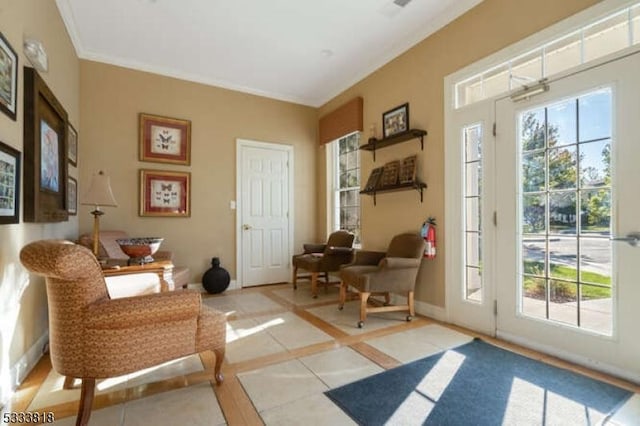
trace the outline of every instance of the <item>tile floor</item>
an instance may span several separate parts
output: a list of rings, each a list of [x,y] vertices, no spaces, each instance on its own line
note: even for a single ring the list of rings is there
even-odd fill
[[[320,290],[318,299],[311,298],[308,285],[301,284],[295,292],[290,285],[282,285],[232,291],[220,296],[202,295],[206,304],[225,312],[228,317],[227,353],[223,369],[226,379],[222,386],[213,386],[206,379],[198,379],[198,373],[204,369],[202,360],[196,355],[121,377],[99,381],[90,426],[177,424],[192,425],[254,424],[281,425],[350,425],[354,422],[328,399],[323,392],[399,365],[469,342],[474,336],[421,317],[407,324],[404,314],[395,312],[371,315],[363,329],[357,328],[358,302],[348,302],[343,310],[337,310],[337,289]],[[79,390],[62,390],[63,377],[50,370],[28,403],[26,411],[54,411],[59,426],[75,424],[75,405],[79,397]],[[640,397],[637,393],[626,406],[618,412],[613,424],[632,424],[640,418]]]

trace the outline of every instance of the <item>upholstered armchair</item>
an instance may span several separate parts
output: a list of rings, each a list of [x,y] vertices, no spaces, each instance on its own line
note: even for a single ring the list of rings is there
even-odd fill
[[[360,318],[357,324],[359,328],[363,327],[367,314],[372,312],[409,311],[406,320],[410,321],[415,314],[414,305],[414,289],[425,246],[423,238],[417,234],[407,233],[394,236],[386,252],[362,251],[356,252],[354,262],[343,266],[340,271],[341,279],[339,309],[343,309],[349,288],[353,289],[358,293],[360,301]],[[390,305],[390,293],[407,294],[407,305]],[[369,298],[373,296],[385,296],[384,306],[371,306]]]
[[[292,281],[294,290],[297,289],[297,280],[301,278],[311,278],[311,291],[313,299],[317,297],[318,275],[323,272],[325,286],[330,285],[328,272],[337,272],[341,265],[351,262],[353,253],[352,247],[355,235],[343,230],[339,230],[330,235],[326,244],[303,244],[304,251],[302,254],[294,255],[292,259],[293,271]],[[302,269],[308,271],[310,275],[298,275],[298,269]]]
[[[50,352],[53,369],[63,375],[82,379],[80,406],[76,424],[87,425],[91,411],[96,379],[120,376],[174,359],[211,350],[215,355],[214,378],[219,385],[222,381],[221,367],[225,351],[226,318],[224,314],[202,305],[200,293],[194,291],[168,292],[115,299],[109,298],[100,265],[91,251],[83,246],[60,240],[46,240],[30,243],[21,250],[20,257],[22,264],[31,272],[45,277],[49,310]]]
[[[98,257],[102,259],[120,259],[125,260],[130,258],[120,248],[116,240],[130,237],[126,232],[119,230],[106,230],[99,233]],[[175,288],[186,288],[189,283],[190,275],[190,269],[184,266],[174,266],[172,273],[172,277]],[[82,234],[78,240],[78,243],[90,249],[93,247],[93,234]],[[174,254],[170,251],[164,250],[160,250],[153,255],[155,260],[172,260]]]

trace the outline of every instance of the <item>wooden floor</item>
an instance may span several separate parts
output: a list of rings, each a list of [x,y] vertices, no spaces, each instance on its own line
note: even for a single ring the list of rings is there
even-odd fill
[[[518,353],[559,367],[566,368],[638,393],[640,386],[607,375],[574,365],[550,356],[454,326],[443,324],[431,319],[419,316],[409,323],[399,322],[391,326],[373,330],[360,334],[349,334],[332,324],[310,313],[309,308],[335,304],[336,300],[316,300],[303,305],[287,300],[275,292],[291,286],[282,284],[248,289],[229,291],[220,296],[203,295],[203,298],[216,297],[230,297],[234,295],[256,293],[267,297],[278,304],[281,308],[271,310],[275,313],[289,312],[309,323],[331,336],[332,340],[282,352],[233,363],[224,362],[223,369],[225,380],[222,386],[216,386],[212,380],[213,356],[208,354],[200,355],[205,370],[160,381],[97,395],[94,401],[94,410],[205,382],[211,383],[227,423],[231,425],[262,425],[263,421],[240,382],[238,374],[286,361],[341,347],[349,347],[384,369],[388,369],[401,365],[399,361],[367,344],[368,339],[389,335],[435,323],[474,337],[479,337],[493,344]],[[31,372],[15,394],[9,410],[15,412],[27,412],[36,394],[51,370],[50,358],[46,354]],[[52,411],[57,420],[76,415],[78,402],[72,401],[45,407],[37,407],[38,411]],[[263,311],[259,313],[231,313],[228,317],[229,321],[252,318],[266,313]]]

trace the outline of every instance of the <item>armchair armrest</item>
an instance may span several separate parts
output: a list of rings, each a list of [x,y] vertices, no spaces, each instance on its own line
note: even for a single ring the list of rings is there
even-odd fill
[[[355,252],[355,256],[353,262],[349,265],[378,265],[381,260],[386,256],[386,252],[368,251],[362,250]]]
[[[201,297],[197,291],[181,291],[179,292],[167,292],[141,296],[116,299],[107,299],[101,300],[88,306],[86,316],[86,327],[92,329],[126,329],[134,326],[154,324],[173,321],[178,321],[198,317],[200,311]]]
[[[326,244],[303,244],[304,252],[305,254],[312,253],[323,253],[326,247]]]
[[[421,261],[421,259],[411,258],[386,257],[380,261],[379,266],[386,269],[406,269],[419,268]]]
[[[350,247],[341,247],[331,246],[326,249],[326,253],[324,253],[330,255],[337,254],[351,254],[354,250]]]

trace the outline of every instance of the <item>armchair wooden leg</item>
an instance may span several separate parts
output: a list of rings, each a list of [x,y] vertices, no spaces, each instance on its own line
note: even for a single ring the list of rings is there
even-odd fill
[[[63,386],[63,389],[68,390],[68,389],[72,389],[74,386],[75,378],[70,376],[66,376],[65,379]]]
[[[293,274],[292,278],[293,288],[295,291],[297,288],[297,272],[298,268],[299,267],[295,266],[293,268]]]
[[[408,294],[408,301],[409,313],[412,317],[415,316],[414,303],[414,292],[412,291],[411,290]]]
[[[344,306],[346,299],[347,292],[348,286],[344,281],[341,281],[340,285],[339,306],[339,310],[342,310]]]
[[[364,321],[366,320],[367,312],[367,305],[368,299],[372,293],[368,292],[361,292],[360,295],[360,320],[358,324],[360,328],[364,325]]]
[[[318,275],[318,272],[312,272],[311,275],[311,290],[312,298],[317,298]]]
[[[221,372],[221,368],[224,358],[225,352],[225,348],[218,348],[213,350],[215,357],[215,365],[214,369],[216,382],[219,386],[223,382],[224,378]]]
[[[80,404],[78,413],[76,421],[76,426],[86,426],[88,423],[90,418],[95,388],[95,378],[82,378],[82,383],[80,399]]]

